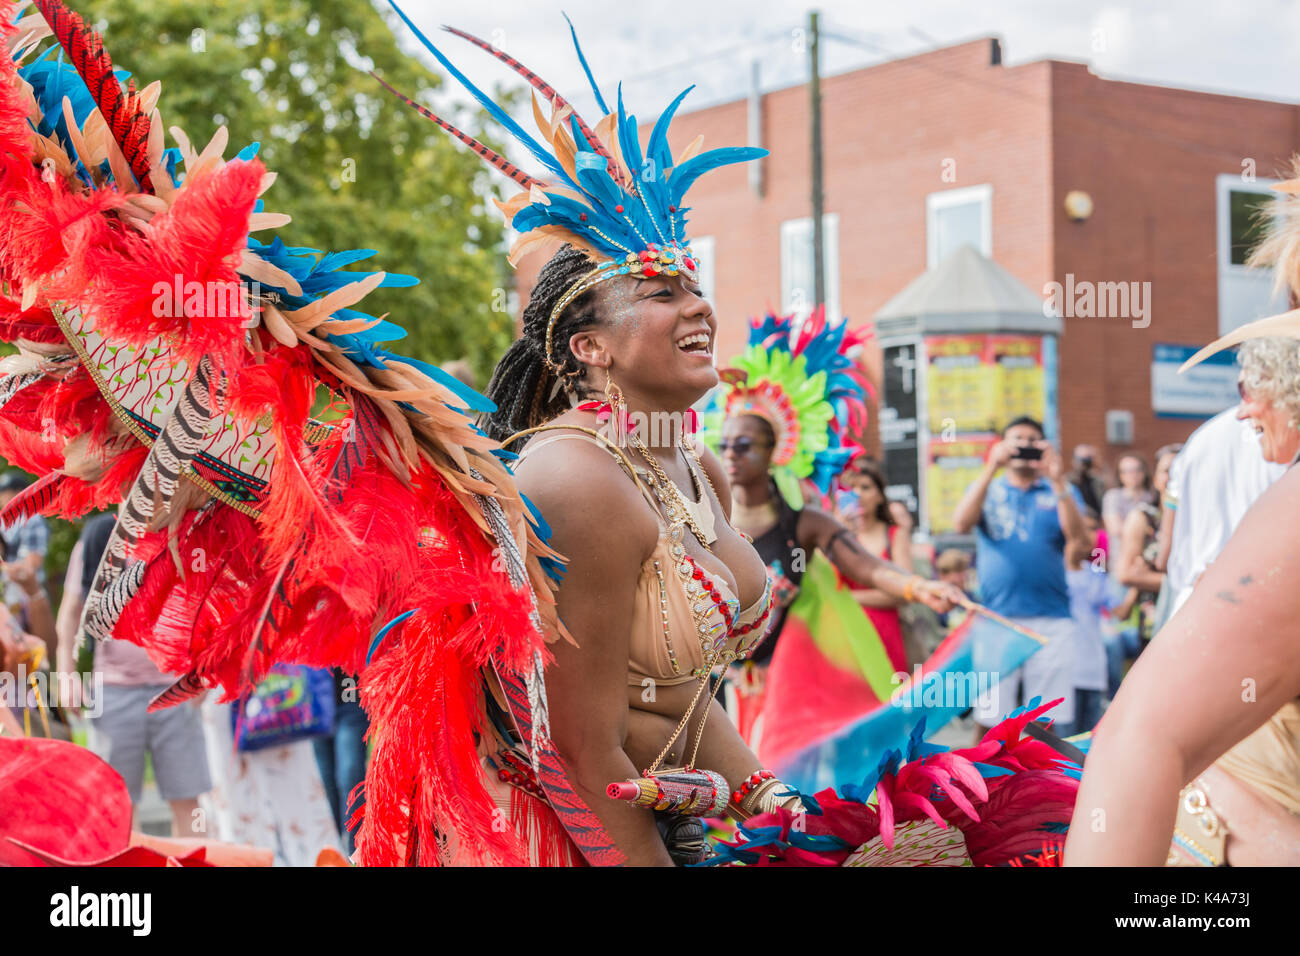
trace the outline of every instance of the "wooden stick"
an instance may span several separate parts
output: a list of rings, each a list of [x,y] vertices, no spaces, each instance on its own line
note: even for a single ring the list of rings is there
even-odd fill
[[[977,613],[1001,625],[1037,642],[1045,647],[1049,641],[1043,636],[1018,624],[1007,618],[968,598],[964,598],[958,603],[963,607],[972,612]]]

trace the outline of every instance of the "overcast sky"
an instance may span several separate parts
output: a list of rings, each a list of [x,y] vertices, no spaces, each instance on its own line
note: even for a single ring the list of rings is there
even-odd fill
[[[908,0],[902,3],[871,0],[827,0],[821,3],[823,73],[842,72],[986,35],[1000,36],[1008,65],[1047,58],[1087,61],[1100,76],[1295,102],[1300,101],[1300,2],[1285,0],[1152,0],[1132,3],[1044,0]],[[697,84],[683,111],[745,95],[751,59],[760,59],[765,90],[802,82],[807,78],[807,56],[800,43],[809,8],[776,0],[671,0],[667,3],[609,2],[605,0],[487,0],[453,3],[442,0],[403,0],[403,9],[475,82],[488,85],[514,79],[507,69],[466,43],[437,29],[448,22],[506,50],[559,89],[585,116],[598,114],[570,42],[561,9],[571,16],[595,76],[611,106],[617,82],[623,80],[625,103],[643,121],[660,111],[680,89]],[[399,36],[414,50],[409,31],[398,25]]]

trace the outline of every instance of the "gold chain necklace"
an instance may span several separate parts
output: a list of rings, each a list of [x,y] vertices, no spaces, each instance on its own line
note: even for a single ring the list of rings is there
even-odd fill
[[[704,533],[695,519],[682,494],[668,476],[657,459],[652,455],[639,438],[634,435],[628,435],[629,442],[650,465],[660,486],[673,499],[672,508],[679,512],[692,533],[707,552],[713,553]],[[705,502],[711,509],[711,503]]]

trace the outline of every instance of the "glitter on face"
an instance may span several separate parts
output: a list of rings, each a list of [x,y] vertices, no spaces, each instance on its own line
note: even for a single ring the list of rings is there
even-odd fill
[[[608,321],[613,325],[624,326],[634,335],[640,334],[641,319],[637,312],[636,305],[639,299],[637,293],[640,282],[627,278],[621,277],[608,281],[605,285],[604,303]]]

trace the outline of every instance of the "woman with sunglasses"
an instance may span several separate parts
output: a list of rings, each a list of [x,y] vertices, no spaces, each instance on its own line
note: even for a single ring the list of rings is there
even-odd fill
[[[768,765],[822,731],[834,731],[888,696],[897,667],[877,632],[849,592],[838,589],[835,572],[855,585],[900,603],[918,600],[942,614],[962,597],[956,588],[912,574],[865,549],[852,531],[823,509],[804,504],[801,483],[806,480],[826,494],[852,452],[841,439],[840,426],[863,412],[863,382],[846,353],[855,343],[843,324],[829,327],[819,311],[797,333],[792,319],[769,316],[751,327],[749,349],[724,376],[731,384],[717,446],[732,492],[732,523],[752,538],[773,585],[773,624],[749,659],[731,671],[738,725]],[[816,679],[824,693],[813,696],[795,685]],[[802,674],[777,682],[773,674]],[[785,659],[777,668],[775,654]]]

